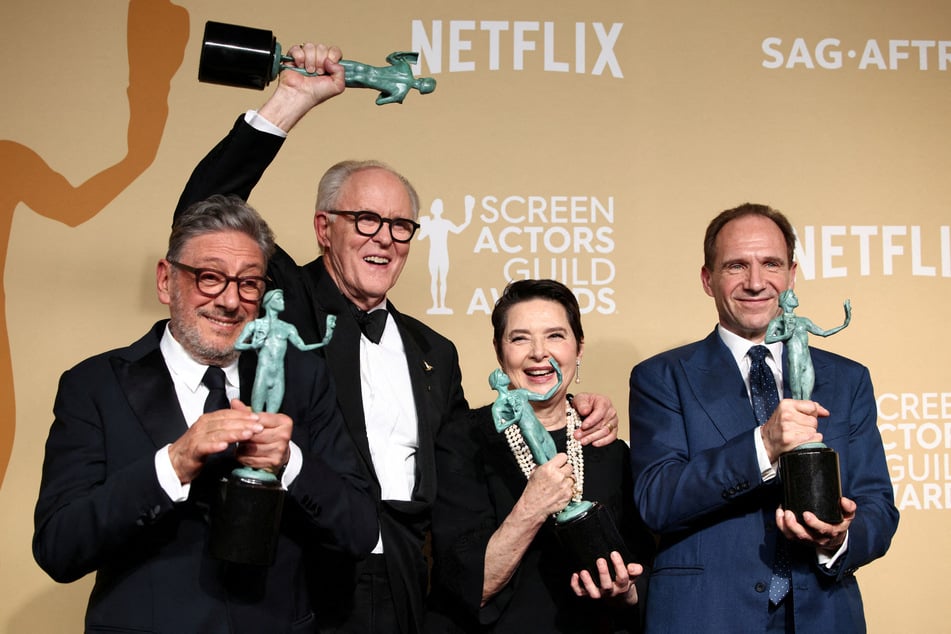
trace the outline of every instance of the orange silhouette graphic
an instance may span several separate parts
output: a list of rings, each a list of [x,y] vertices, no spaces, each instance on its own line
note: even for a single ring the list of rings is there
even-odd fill
[[[0,140],[0,486],[3,481],[12,451],[16,423],[13,374],[5,310],[5,293],[2,282],[13,215],[17,205],[22,202],[41,215],[74,227],[92,218],[148,168],[155,158],[167,119],[170,82],[182,62],[189,33],[189,18],[186,10],[165,0],[129,0],[127,35],[129,78],[128,90],[129,116],[127,135],[127,154],[123,159],[74,187],[29,147],[7,140]]]

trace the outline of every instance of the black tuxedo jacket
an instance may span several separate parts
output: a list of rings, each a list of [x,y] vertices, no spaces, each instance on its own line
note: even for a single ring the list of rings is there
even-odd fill
[[[443,423],[469,412],[461,384],[461,372],[455,345],[423,323],[398,311],[391,302],[389,307],[405,347],[419,427],[419,445],[416,457],[416,483],[411,502],[381,500],[380,488],[371,460],[362,403],[359,361],[360,330],[349,309],[347,301],[328,274],[321,257],[301,267],[281,248],[270,260],[268,273],[275,286],[284,290],[286,308],[281,318],[295,325],[306,342],[322,339],[327,314],[337,315],[336,329],[329,344],[315,352],[324,356],[337,388],[337,398],[347,426],[371,482],[373,495],[379,503],[380,525],[389,578],[403,633],[421,630],[428,575],[423,548],[436,488],[434,449],[435,437]],[[280,137],[256,131],[240,117],[229,134],[197,166],[183,192],[176,213],[215,193],[234,194],[246,199],[284,142]],[[345,561],[335,561],[330,573],[315,575],[318,618],[330,623],[349,612],[353,566]]]
[[[239,567],[214,560],[208,552],[208,510],[217,477],[238,464],[227,452],[211,457],[183,503],[173,503],[158,483],[154,458],[157,450],[185,433],[186,424],[158,344],[166,326],[164,320],[133,345],[92,357],[62,375],[54,407],[55,418],[47,442],[40,493],[35,512],[34,556],[41,567],[57,581],[70,582],[96,570],[96,580],[86,613],[86,631],[199,632],[270,632],[313,631],[314,619],[301,558],[317,544],[357,558],[370,550],[377,536],[373,502],[335,402],[334,389],[323,364],[313,356],[290,349],[285,360],[289,386],[281,411],[294,420],[293,439],[304,455],[303,469],[287,491],[275,564],[266,568]],[[243,400],[247,403],[254,377],[255,355],[244,354],[239,363]]]

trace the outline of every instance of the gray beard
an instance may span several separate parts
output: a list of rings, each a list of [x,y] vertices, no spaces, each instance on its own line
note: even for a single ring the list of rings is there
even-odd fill
[[[241,352],[234,349],[233,344],[226,348],[218,348],[206,345],[202,340],[197,329],[190,328],[178,323],[173,320],[170,324],[170,331],[178,343],[197,361],[205,365],[212,365],[220,367],[228,365],[237,359]],[[176,287],[171,290],[172,301],[177,302],[179,306],[183,305],[178,288]]]
[[[191,329],[175,328],[173,325],[170,329],[177,340],[194,359],[205,365],[211,365],[221,367],[227,366],[236,360],[240,353],[232,347],[224,350],[203,344],[197,332]]]
[[[194,335],[194,333],[182,333],[179,342],[195,359],[203,364],[221,367],[227,366],[236,360],[240,353],[233,348],[226,350],[222,350],[204,346]]]

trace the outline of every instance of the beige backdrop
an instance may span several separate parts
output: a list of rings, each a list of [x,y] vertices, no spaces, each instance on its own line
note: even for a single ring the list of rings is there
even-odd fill
[[[790,214],[802,242],[797,290],[804,313],[825,329],[841,322],[843,299],[851,298],[855,317],[848,330],[817,344],[868,364],[880,403],[880,422],[903,519],[889,554],[859,572],[871,632],[948,631],[940,591],[950,571],[947,512],[951,504],[951,378],[945,332],[951,262],[948,107],[951,70],[951,6],[937,0],[798,2],[728,0],[716,3],[613,0],[564,9],[536,0],[519,3],[421,0],[413,3],[284,1],[278,10],[250,0],[180,0],[190,18],[189,39],[168,96],[169,115],[154,162],[139,158],[125,184],[93,210],[71,217],[72,198],[60,198],[58,211],[23,201],[34,188],[47,193],[45,169],[22,170],[34,154],[75,187],[124,159],[129,116],[126,29],[129,0],[43,0],[0,4],[0,73],[6,86],[0,129],[3,231],[9,233],[3,279],[10,352],[1,351],[0,366],[13,367],[16,435],[0,494],[0,632],[78,632],[92,578],[61,587],[45,577],[31,558],[32,513],[57,379],[62,371],[91,354],[130,343],[166,313],[154,294],[154,266],[164,249],[172,209],[193,164],[226,132],[239,112],[262,104],[266,93],[202,84],[196,78],[203,24],[209,19],[271,29],[285,47],[309,39],[340,44],[347,58],[380,65],[391,50],[423,50],[420,73],[439,80],[433,95],[410,94],[404,105],[375,106],[373,92],[349,90],[300,124],[251,199],[272,223],[284,247],[304,262],[316,254],[309,223],[317,177],[342,158],[381,158],[404,172],[421,192],[424,217],[437,197],[456,231],[465,223],[465,196],[477,198],[471,223],[442,240],[420,239],[392,299],[402,311],[418,316],[459,344],[469,401],[477,405],[492,398],[485,379],[493,367],[488,309],[508,278],[551,275],[574,287],[586,309],[587,343],[581,388],[610,394],[619,408],[626,437],[627,374],[645,356],[705,336],[715,323],[714,305],[699,286],[702,230],[714,213],[747,200],[771,204]],[[447,314],[433,314],[429,252],[441,244],[448,256]],[[4,394],[6,453],[14,420],[9,380],[0,367],[0,394]],[[133,0],[156,8],[168,0]],[[175,31],[160,24],[151,35]]]

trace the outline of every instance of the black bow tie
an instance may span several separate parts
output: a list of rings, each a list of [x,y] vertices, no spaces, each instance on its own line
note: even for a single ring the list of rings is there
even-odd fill
[[[374,310],[368,313],[353,306],[352,311],[354,316],[362,332],[369,340],[375,344],[379,344],[382,335],[385,328],[388,312],[385,308]]]

